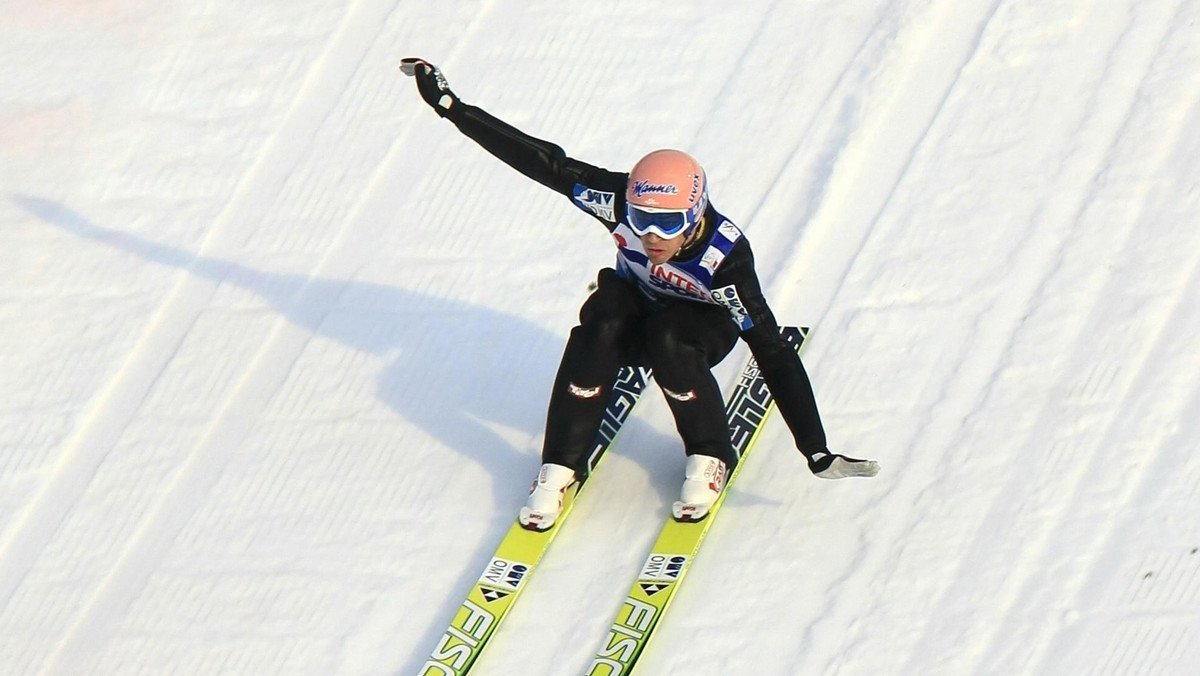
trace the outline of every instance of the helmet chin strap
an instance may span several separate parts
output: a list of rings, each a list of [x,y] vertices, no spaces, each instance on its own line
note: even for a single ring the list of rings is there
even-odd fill
[[[691,245],[695,241],[699,238],[706,228],[707,220],[705,216],[702,216],[693,231],[686,236],[683,244],[672,258],[677,256]]]

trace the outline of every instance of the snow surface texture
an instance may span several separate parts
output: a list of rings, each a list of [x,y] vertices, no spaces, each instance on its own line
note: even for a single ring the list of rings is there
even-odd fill
[[[884,471],[873,481],[822,482],[810,476],[780,419],[772,420],[641,668],[643,674],[1197,674],[1200,651],[1200,0],[867,0],[640,2],[313,0],[183,2],[9,2],[0,21],[0,667],[4,674],[414,674],[514,516],[536,471],[544,408],[562,344],[596,270],[613,260],[607,233],[581,212],[490,158],[427,108],[395,64],[413,54],[439,63],[460,96],[592,163],[622,170],[653,147],[684,147],[706,163],[715,204],[746,229],[777,316],[816,327],[806,357],[835,451],[880,459]],[[478,669],[480,675],[580,674],[591,660],[679,487],[684,460],[662,397],[650,394]],[[744,349],[717,370],[728,386]]]

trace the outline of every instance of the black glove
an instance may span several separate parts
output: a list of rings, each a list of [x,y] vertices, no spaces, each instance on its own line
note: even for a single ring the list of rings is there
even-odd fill
[[[423,99],[442,117],[447,117],[451,109],[460,99],[449,89],[447,81],[441,71],[436,67],[422,59],[409,57],[401,60],[400,69],[404,74],[416,78],[418,90]]]
[[[815,476],[826,479],[838,479],[854,477],[873,477],[879,472],[878,462],[871,460],[862,460],[821,451],[808,458],[808,466]]]

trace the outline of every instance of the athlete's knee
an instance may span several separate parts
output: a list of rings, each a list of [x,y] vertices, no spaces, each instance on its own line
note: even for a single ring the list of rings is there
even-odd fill
[[[590,315],[581,316],[581,323],[572,329],[570,337],[570,342],[588,345],[591,349],[614,349],[619,343],[621,337],[626,328],[626,324],[621,317],[611,314],[595,313]]]
[[[652,320],[647,324],[645,341],[647,353],[651,356],[651,361],[660,363],[667,362],[673,363],[683,360],[693,360],[704,355],[703,344],[699,337],[689,333],[682,324],[677,322],[657,320]]]
[[[610,345],[615,344],[636,317],[636,300],[630,297],[628,292],[620,286],[625,283],[618,279],[611,283],[603,283],[586,301],[580,311],[579,324],[572,332],[572,337],[589,340],[589,342]]]

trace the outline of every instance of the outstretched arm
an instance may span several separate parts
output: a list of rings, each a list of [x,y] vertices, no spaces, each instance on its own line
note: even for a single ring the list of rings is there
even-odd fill
[[[833,453],[827,447],[826,437],[809,377],[798,355],[782,338],[775,318],[764,297],[754,268],[753,257],[747,242],[743,238],[736,246],[714,279],[714,286],[719,288],[723,304],[727,305],[742,329],[741,337],[745,340],[756,360],[779,411],[793,434],[797,447],[806,457],[811,471],[818,477],[832,479],[859,476],[875,476],[879,467],[874,461],[851,458]]]
[[[608,171],[568,157],[561,146],[529,135],[475,106],[464,103],[453,93],[440,69],[421,59],[407,58],[401,61],[401,70],[416,79],[418,90],[424,100],[441,116],[451,121],[463,134],[472,139],[491,154],[529,178],[570,198],[574,198],[576,186],[617,185],[624,186],[624,175]]]

